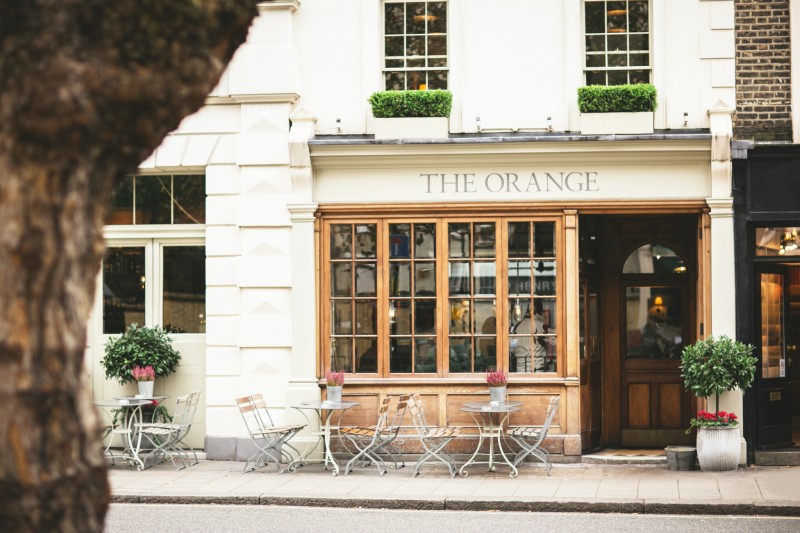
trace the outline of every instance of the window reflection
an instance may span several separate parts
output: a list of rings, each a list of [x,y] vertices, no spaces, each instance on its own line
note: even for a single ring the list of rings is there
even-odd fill
[[[681,289],[674,287],[639,287],[626,287],[625,311],[626,315],[626,341],[628,358],[664,359],[676,359],[680,357],[683,347],[683,314]]]
[[[163,313],[164,329],[172,333],[205,333],[205,248],[201,246],[170,246],[164,248],[163,301]]]
[[[107,251],[103,264],[103,333],[108,334],[122,333],[132,324],[145,325],[145,288],[147,280],[145,274],[145,247],[121,247],[111,248]]]

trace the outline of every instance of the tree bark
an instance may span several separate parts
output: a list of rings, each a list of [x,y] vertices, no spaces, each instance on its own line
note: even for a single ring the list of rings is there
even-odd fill
[[[182,118],[200,107],[245,35],[256,10],[254,0],[28,0],[0,2],[0,325],[0,531],[101,531],[110,495],[97,420],[84,370],[87,318],[93,298],[95,278],[104,252],[102,232],[114,178],[132,173]]]

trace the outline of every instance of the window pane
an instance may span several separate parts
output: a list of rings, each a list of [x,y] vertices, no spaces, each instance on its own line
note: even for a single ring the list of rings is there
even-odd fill
[[[171,190],[171,176],[135,176],[135,188],[136,224],[171,224],[171,202],[169,194]]]
[[[606,58],[605,54],[590,54],[592,55],[587,55],[586,60],[586,67],[606,67]]]
[[[169,333],[205,333],[205,246],[171,246],[163,248],[163,326]]]
[[[555,257],[555,222],[536,222],[534,225],[534,257]]]
[[[495,305],[493,301],[477,300],[474,302],[475,316],[474,331],[483,334],[496,334],[496,316]]]
[[[412,322],[411,307],[411,300],[392,300],[392,302],[395,307],[395,317],[391,324],[390,334],[395,335],[410,335],[412,332],[411,326]]]
[[[410,34],[421,34],[425,32],[427,18],[425,8],[425,2],[408,2],[406,5],[406,32]]]
[[[435,338],[417,338],[415,341],[415,356],[414,369],[415,373],[433,373],[437,372],[436,361],[436,342]]]
[[[645,34],[636,34],[629,36],[630,50],[635,51],[645,51],[649,50],[649,35]]]
[[[418,262],[415,266],[416,271],[415,288],[415,296],[435,296],[436,292],[435,263],[429,262]]]
[[[356,254],[356,258],[376,258],[376,224],[360,224],[356,226],[356,237],[355,242]]]
[[[494,262],[474,262],[474,269],[475,276],[474,285],[474,294],[489,295],[495,294],[496,267]]]
[[[513,336],[510,338],[509,351],[509,365],[511,372],[522,373],[529,373],[533,371],[531,352],[531,345],[532,339],[530,336],[530,319],[526,318],[520,328],[519,333],[524,333],[524,336]]]
[[[605,41],[605,35],[592,35],[586,37],[586,52],[602,52],[606,50]]]
[[[347,335],[352,334],[352,313],[351,302],[349,301],[335,301],[332,305],[332,322],[331,326],[333,334]]]
[[[628,73],[625,71],[610,71],[607,73],[608,77],[608,85],[622,85],[628,83]]]
[[[681,273],[686,272],[686,266],[682,258],[676,252],[665,246],[657,244],[648,244],[640,247],[629,254],[623,266],[623,274],[652,273],[664,274],[667,273]]]
[[[134,176],[123,176],[115,179],[114,190],[112,194],[112,207],[106,223],[109,225],[128,225],[133,224],[133,209],[134,203],[133,198]]]
[[[103,333],[107,334],[122,333],[132,324],[145,325],[145,319],[145,252],[143,247],[123,247],[121,248],[109,248],[103,262]]]
[[[389,224],[390,240],[390,258],[410,258],[410,236],[411,228],[410,224]]]
[[[447,2],[428,2],[428,14],[427,29],[428,33],[446,33],[447,29]]]
[[[447,71],[430,71],[428,74],[428,84],[427,88],[430,90],[443,90],[447,89]]]
[[[529,257],[530,253],[530,228],[531,226],[529,222],[512,222],[508,224],[508,239],[509,257]]]
[[[385,75],[385,86],[386,90],[405,90],[405,76],[403,72],[386,72]]]
[[[755,236],[756,256],[795,256],[800,255],[800,241],[798,238],[798,231],[800,228],[794,227],[771,227],[767,228],[756,228]]]
[[[355,340],[356,350],[357,372],[364,373],[372,373],[377,372],[377,340],[373,338],[365,339],[361,338]]]
[[[467,223],[448,223],[449,231],[449,257],[454,258],[466,258],[470,257],[470,225]]]
[[[403,4],[398,4],[389,3],[384,4],[385,22],[385,35],[398,34],[403,34],[404,7]]]
[[[556,261],[550,261],[538,260],[534,270],[534,293],[538,296],[547,296],[556,294]]]
[[[331,282],[331,295],[335,297],[347,297],[352,295],[351,263],[335,263],[332,265]]]
[[[496,338],[494,337],[489,338],[481,337],[476,337],[477,346],[476,347],[474,372],[479,373],[488,371],[489,369],[497,367],[496,348]]]
[[[760,307],[761,323],[760,327],[761,339],[762,374],[763,378],[779,378],[781,365],[786,366],[784,344],[784,318],[783,314],[784,304],[784,279],[782,275],[775,273],[760,273]],[[796,286],[790,285],[789,290],[789,295]],[[793,311],[793,305],[790,309],[790,318]]]
[[[463,262],[450,262],[448,266],[449,268],[449,291],[450,295],[470,295],[469,263]]]
[[[586,2],[585,7],[585,19],[586,33],[604,33],[605,29],[605,7],[604,2]]]
[[[586,85],[606,85],[606,76],[605,72],[601,71],[586,71]]]
[[[627,287],[625,292],[626,300],[625,305],[627,358],[676,359],[680,357],[683,347],[683,323],[681,290],[677,288],[653,287]]]
[[[377,315],[376,300],[357,300],[355,304],[356,314],[356,328],[355,333],[358,335],[373,335],[377,333]]]
[[[415,238],[414,255],[416,259],[433,258],[436,256],[435,252],[436,240],[435,238],[436,228],[435,224],[415,224]]]
[[[411,288],[410,284],[411,278],[410,274],[411,270],[411,265],[408,263],[390,263],[389,295],[393,297],[400,296],[411,296]]]
[[[356,296],[376,296],[376,266],[373,264],[362,264],[356,263]]]
[[[608,51],[627,51],[627,35],[608,35]]]
[[[442,35],[443,36],[428,36],[428,55],[434,55],[439,56],[446,55],[447,51],[446,42],[446,36]]]
[[[648,83],[650,82],[650,71],[645,70],[641,71],[634,70],[629,72],[629,83],[633,84]]]
[[[630,65],[635,66],[645,66],[649,65],[649,54],[630,54],[629,58]]]
[[[415,303],[415,334],[435,334],[435,316],[436,304],[435,300],[417,300]]]
[[[390,341],[390,354],[389,358],[390,364],[390,372],[395,373],[410,373],[412,370],[412,341],[408,338],[392,338]]]
[[[390,59],[386,58],[385,63],[386,68],[403,68],[404,66],[404,60],[402,59]]]
[[[389,57],[400,57],[404,56],[405,38],[401,36],[399,37],[385,37],[385,55]]]
[[[510,261],[508,266],[509,288],[509,293],[514,295],[519,294],[531,294],[531,261]]]
[[[349,223],[345,225],[331,225],[330,250],[330,255],[332,259],[343,259],[351,257],[351,237],[352,227]]]
[[[476,257],[494,257],[495,253],[495,224],[474,224],[474,231],[475,246],[474,255]]]
[[[332,370],[344,370],[347,372],[352,372],[353,368],[352,361],[352,339],[348,337],[349,338],[337,338],[333,339],[332,354]]]
[[[607,3],[606,9],[608,29],[608,33],[623,32],[627,31],[627,7],[625,1],[612,1]]]
[[[608,61],[610,67],[623,67],[627,66],[627,54],[615,54],[611,53],[613,54],[608,54]]]
[[[450,300],[449,304],[450,310],[450,334],[470,334],[470,301],[465,299],[466,300]]]
[[[179,175],[173,177],[174,196],[173,219],[174,224],[205,224],[205,175]]]
[[[647,0],[631,0],[628,2],[630,31],[635,32],[649,32],[648,13],[648,9]]]
[[[449,369],[450,373],[463,373],[471,371],[471,338],[466,338],[450,337],[449,342]]]

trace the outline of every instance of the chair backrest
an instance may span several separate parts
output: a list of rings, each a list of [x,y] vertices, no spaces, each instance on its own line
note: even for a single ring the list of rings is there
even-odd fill
[[[274,425],[264,402],[262,395],[259,393],[253,395],[237,398],[236,402],[249,433],[252,435]]]
[[[548,408],[542,428],[539,434],[539,438],[537,440],[537,444],[542,442],[546,436],[550,426],[552,422],[557,411],[558,403],[559,405],[560,396],[553,396],[550,400]]]
[[[185,428],[191,427],[197,408],[201,391],[196,391],[187,395],[176,398],[176,406],[173,418],[173,423]]]
[[[407,403],[407,408],[411,415],[413,423],[419,434],[422,435],[428,432],[429,427],[425,419],[425,415],[422,406],[420,393],[415,393],[408,398]]]
[[[411,395],[407,394],[404,394],[399,397],[395,410],[392,422],[387,428],[387,438],[393,439],[399,432],[402,426],[402,425]]]
[[[389,407],[392,399],[391,395],[387,395],[381,402],[378,413],[378,419],[376,423],[375,430],[375,434],[380,434],[386,426],[388,418]]]

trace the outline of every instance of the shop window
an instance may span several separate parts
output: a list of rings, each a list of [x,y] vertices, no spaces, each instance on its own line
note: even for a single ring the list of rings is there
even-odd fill
[[[386,90],[404,90],[447,89],[448,64],[447,47],[447,1],[406,1],[384,0],[384,81]]]
[[[769,227],[767,228],[756,228],[755,248],[757,256],[796,256],[800,255],[800,240],[798,240],[798,227]]]
[[[137,175],[118,178],[115,183],[112,206],[107,225],[140,225],[205,224],[205,175]]]
[[[650,37],[649,0],[584,0],[585,39],[585,76],[587,85],[612,85],[650,83]]]
[[[327,319],[323,321],[325,367],[359,374],[441,376],[480,373],[492,368],[528,374],[558,371],[559,279],[556,243],[558,221],[552,220],[513,220],[500,217],[469,221],[452,217],[411,221],[380,219],[357,221],[328,221],[324,226],[324,290]]]

